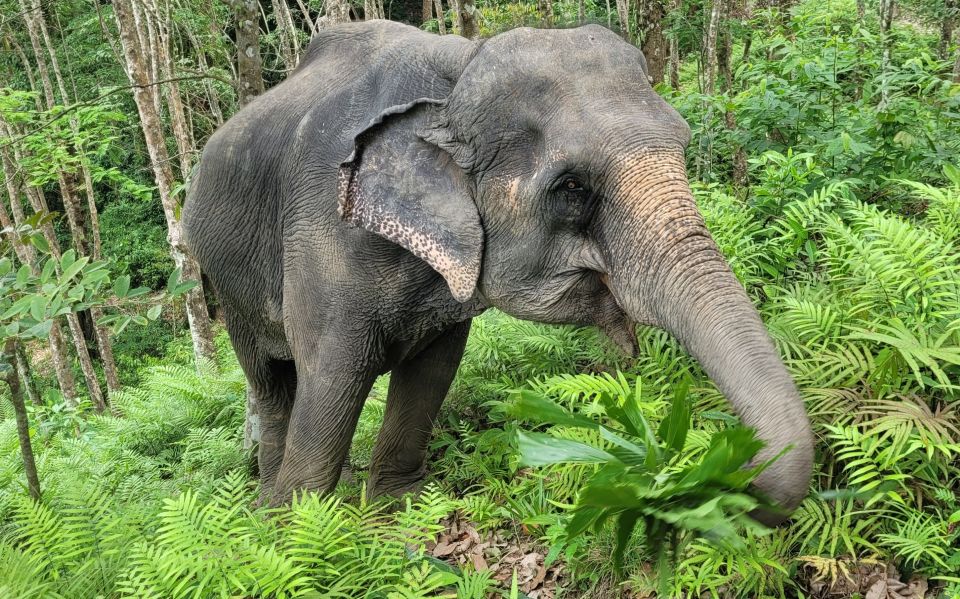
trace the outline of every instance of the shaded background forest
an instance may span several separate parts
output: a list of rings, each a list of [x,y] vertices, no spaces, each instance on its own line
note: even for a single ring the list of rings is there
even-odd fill
[[[263,596],[483,597],[496,589],[531,596],[654,596],[653,552],[636,542],[620,575],[609,561],[617,538],[609,527],[566,538],[567,510],[593,467],[567,464],[534,470],[517,467],[513,390],[526,389],[601,422],[606,418],[601,397],[635,398],[650,421],[663,419],[676,389],[689,380],[695,420],[681,459],[694,463],[731,419],[719,392],[671,338],[656,330],[640,328],[641,358],[627,363],[594,331],[533,325],[491,313],[476,321],[463,365],[432,445],[434,480],[423,495],[390,514],[359,501],[359,489],[382,412],[386,381],[379,381],[363,412],[350,457],[357,481],[341,485],[334,499],[306,498],[282,515],[283,527],[252,505],[256,480],[244,441],[244,383],[214,310],[210,314],[202,287],[179,283],[200,278],[180,239],[179,210],[204,141],[246,102],[286,77],[317,30],[348,20],[387,17],[445,35],[484,37],[518,26],[563,27],[599,22],[643,49],[655,88],[684,115],[694,131],[687,160],[695,194],[715,238],[757,306],[807,403],[819,442],[814,489],[788,527],[732,545],[694,539],[677,556],[670,596],[960,597],[960,403],[960,158],[960,9],[956,0],[753,2],[748,0],[406,1],[283,0],[0,0],[0,156],[4,189],[0,221],[6,232],[1,320],[11,361],[4,375],[25,397],[38,476],[31,480],[11,402],[0,402],[0,597]],[[594,432],[539,425],[558,437],[603,445]]]

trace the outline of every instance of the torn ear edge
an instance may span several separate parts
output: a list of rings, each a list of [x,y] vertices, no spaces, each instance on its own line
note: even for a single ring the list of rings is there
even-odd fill
[[[338,175],[338,211],[341,219],[398,244],[426,262],[444,278],[456,301],[465,302],[473,296],[479,278],[483,244],[483,233],[476,207],[461,180],[465,177],[454,155],[458,147],[444,127],[427,119],[427,127],[417,128],[417,110],[423,107],[445,107],[445,100],[423,98],[387,108],[355,136],[353,152],[340,165]],[[415,121],[398,136],[386,130],[393,124],[408,115]],[[412,183],[407,173],[391,173],[391,168],[408,162],[415,176]],[[365,163],[365,154],[372,150],[380,155],[373,165]]]

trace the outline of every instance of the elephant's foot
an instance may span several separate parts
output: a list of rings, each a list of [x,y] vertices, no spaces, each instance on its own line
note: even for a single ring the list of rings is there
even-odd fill
[[[403,472],[390,472],[382,469],[376,472],[372,470],[367,486],[367,499],[372,499],[383,496],[401,497],[409,493],[418,494],[422,491],[426,478],[427,473],[425,467],[421,467],[413,471]]]

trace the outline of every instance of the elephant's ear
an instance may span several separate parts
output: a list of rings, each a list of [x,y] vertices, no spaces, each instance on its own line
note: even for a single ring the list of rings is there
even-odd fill
[[[466,174],[446,149],[442,149],[435,140],[437,123],[444,106],[442,101],[423,99],[407,104],[388,108],[354,138],[354,152],[339,167],[339,210],[341,218],[398,244],[425,261],[444,277],[455,299],[464,302],[473,295],[480,272],[483,238],[481,222],[472,195],[472,186]]]

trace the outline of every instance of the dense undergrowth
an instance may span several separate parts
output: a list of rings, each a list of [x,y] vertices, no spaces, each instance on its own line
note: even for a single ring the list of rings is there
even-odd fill
[[[877,570],[941,597],[960,597],[960,222],[960,88],[943,79],[947,66],[934,57],[931,38],[909,26],[895,27],[894,61],[884,68],[875,23],[857,24],[853,2],[801,3],[780,34],[755,38],[748,59],[739,62],[735,87],[706,100],[696,92],[695,69],[685,64],[681,92],[664,91],[694,127],[689,166],[703,180],[693,188],[711,231],[761,313],[806,402],[817,435],[817,468],[810,494],[789,524],[766,534],[744,530],[744,543],[729,546],[696,539],[677,556],[670,596],[767,597],[855,596]],[[651,548],[632,544],[622,578],[614,570],[615,533],[608,525],[570,539],[564,533],[572,504],[595,466],[569,463],[532,470],[519,467],[515,439],[521,425],[508,415],[514,389],[529,389],[591,419],[605,419],[601,397],[630,398],[654,424],[664,417],[677,387],[688,382],[695,423],[682,448],[686,460],[702,457],[713,436],[733,423],[722,395],[667,333],[641,327],[639,360],[625,360],[594,330],[541,326],[492,312],[476,320],[463,364],[431,445],[431,480],[424,494],[393,507],[361,501],[363,477],[383,410],[387,379],[379,381],[362,414],[350,458],[359,482],[342,484],[332,499],[306,495],[289,508],[273,513],[252,503],[257,491],[250,457],[242,448],[244,379],[224,343],[222,371],[182,363],[183,344],[175,344],[166,364],[137,370],[136,350],[122,364],[135,385],[112,398],[116,414],[75,413],[53,399],[31,411],[44,499],[33,504],[24,493],[15,425],[4,401],[0,409],[0,597],[407,597],[520,595],[490,572],[447,565],[431,555],[432,542],[455,518],[480,531],[538,546],[548,565],[564,564],[558,596],[650,596],[655,586]],[[539,426],[555,436],[602,445],[594,430]],[[738,148],[749,158],[748,186],[729,184]],[[486,27],[513,26],[510,9],[490,7]],[[736,128],[726,127],[726,111],[736,115]],[[773,18],[761,10],[757,23]]]

